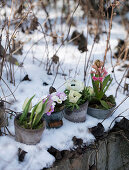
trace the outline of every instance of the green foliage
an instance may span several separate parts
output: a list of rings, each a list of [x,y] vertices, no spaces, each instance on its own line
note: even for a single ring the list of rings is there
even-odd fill
[[[42,123],[42,121],[41,120],[45,109],[48,101],[48,99],[43,103],[42,104],[41,110],[39,109],[41,111],[37,112],[37,107],[38,109],[39,103],[40,105],[42,101],[41,101],[33,107],[32,111],[30,112],[32,113],[29,113],[29,109],[31,102],[34,97],[35,96],[32,96],[27,103],[24,110],[23,111],[23,112],[19,119],[19,124],[23,127],[27,129],[36,129],[40,127],[41,127]]]
[[[95,97],[92,97],[89,103],[89,106],[97,109],[109,109],[115,106],[116,105],[115,98],[114,99],[113,95],[108,96],[108,98],[105,94],[102,99],[103,100],[100,100],[94,96]]]
[[[107,103],[103,100],[100,100],[101,105],[106,109],[109,109],[109,107]]]
[[[26,119],[29,109],[31,102],[35,95],[31,97],[25,107],[21,116],[20,117],[20,123],[22,123],[22,121]]]
[[[88,89],[87,88],[86,86],[83,91],[79,93],[82,95],[78,101],[76,102],[78,103],[72,103],[69,101],[69,97],[68,97],[70,92],[71,91],[66,89],[64,92],[67,96],[67,100],[65,102],[65,107],[71,110],[72,111],[75,109],[79,109],[79,105],[80,105],[84,104],[88,99],[89,101],[91,97]]]
[[[92,77],[93,77],[93,74],[91,74],[93,89],[94,89],[95,97],[99,99],[100,100],[101,100],[108,89],[113,79],[111,79],[110,75],[106,76],[103,82],[97,81],[99,80],[95,81],[94,81]]]
[[[44,111],[46,107],[46,105],[48,101],[48,99],[42,104],[42,108],[40,112],[35,114],[35,116],[32,123],[32,128],[37,126],[41,119],[43,115]]]
[[[110,75],[106,76],[103,81],[104,82],[98,81],[100,80],[94,81],[93,78],[93,74],[91,74],[92,82],[94,93],[95,95],[91,97],[90,102],[90,103],[94,103],[93,107],[94,106],[95,108],[99,108],[98,107],[102,109],[109,109],[115,105],[115,100],[113,96],[111,98],[110,96],[110,101],[108,101],[108,99],[105,94],[109,87],[112,81],[112,77],[111,79]],[[96,103],[94,102],[95,100],[96,102]],[[96,76],[97,78],[97,75]]]

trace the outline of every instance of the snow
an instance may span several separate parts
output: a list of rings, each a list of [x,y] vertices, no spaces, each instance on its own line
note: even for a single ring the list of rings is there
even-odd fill
[[[86,122],[82,123],[73,123],[63,118],[63,126],[58,129],[45,129],[42,135],[41,141],[36,146],[21,144],[23,143],[16,142],[14,138],[9,136],[4,136],[0,137],[0,170],[29,170],[39,170],[45,167],[50,167],[56,159],[46,151],[47,149],[52,146],[60,150],[69,150],[74,148],[72,140],[73,136],[75,136],[78,138],[82,138],[84,142],[88,145],[94,142],[95,138],[89,131],[88,129],[98,124],[97,123],[102,121],[87,115]],[[44,35],[36,30],[32,35],[25,35],[21,32],[17,33],[17,37],[21,40],[26,42],[23,49],[23,56],[17,55],[16,57],[21,64],[23,60],[24,62],[23,67],[14,66],[15,74],[15,86],[9,82],[6,78],[6,69],[4,69],[4,73],[3,75],[4,79],[16,97],[16,102],[11,94],[7,86],[1,81],[0,84],[4,92],[4,94],[0,91],[1,96],[4,100],[7,95],[6,100],[12,103],[11,106],[7,104],[6,107],[16,111],[21,111],[22,105],[26,97],[30,97],[36,94],[36,96],[34,99],[34,104],[46,95],[47,95],[50,87],[55,77],[56,67],[54,69],[55,71],[53,75],[47,75],[45,68],[46,59],[47,55],[45,43],[44,39],[41,39]],[[60,57],[61,67],[58,72],[67,74],[67,76],[63,76],[60,74],[58,74],[54,83],[54,87],[62,92],[64,89],[63,83],[64,85],[65,80],[71,77],[76,77],[76,79],[83,80],[83,72],[85,57],[85,53],[80,53],[77,48],[72,43],[66,44],[62,46],[57,55]],[[123,39],[126,38],[127,34],[124,28],[120,24],[113,22],[111,34],[111,39],[110,44],[113,52],[115,52],[115,47],[117,44],[119,38]],[[106,35],[101,35],[99,44],[95,44],[90,63],[93,59],[102,59],[104,55],[106,44]],[[114,114],[103,122],[103,125],[106,131],[107,131],[111,123],[115,118],[115,117],[128,108],[129,100],[128,98],[115,112]],[[55,52],[58,48],[60,44],[53,46],[50,43],[51,38],[47,37],[48,42],[49,46],[48,45],[49,58],[52,57]],[[28,152],[25,157],[25,161],[19,164],[18,157],[18,149],[19,147]],[[110,53],[107,53],[106,67],[109,73],[112,73],[111,60]],[[112,94],[114,95],[118,85],[113,79],[113,82],[107,93],[108,95]],[[121,88],[120,88],[116,99],[117,105],[122,101],[125,97]],[[117,71],[120,66],[116,66],[115,69],[115,74],[118,81],[119,82],[124,72]],[[83,22],[78,25],[78,30],[82,31],[83,29],[85,36],[87,31],[85,22]],[[91,47],[92,49],[93,37],[89,37],[88,43],[88,47],[87,60],[90,53]],[[14,130],[14,126],[13,122],[14,118],[9,120],[9,124],[8,128],[12,134],[15,134]],[[27,73],[32,81],[21,81]],[[45,20],[41,16],[46,17],[42,15],[41,11],[37,12],[37,16],[40,16],[41,24]],[[128,110],[122,114],[122,115],[129,119],[129,112]],[[51,19],[60,14],[55,14],[54,11],[51,11]],[[91,85],[91,82],[89,78],[89,70],[87,81],[88,85]],[[43,82],[46,82],[50,85],[46,86],[43,86]],[[34,43],[39,40],[41,40],[38,43],[31,48]],[[116,61],[115,59],[112,59],[113,65],[115,65]],[[73,26],[71,29],[70,35],[75,28]],[[77,67],[77,75],[74,74]],[[6,9],[10,14],[10,11],[7,7]],[[60,25],[57,24],[57,30]],[[81,15],[77,11],[78,16]],[[125,84],[123,80],[122,85]],[[108,25],[107,21],[105,25]],[[117,121],[121,120],[119,118]],[[112,128],[114,124],[113,122]]]

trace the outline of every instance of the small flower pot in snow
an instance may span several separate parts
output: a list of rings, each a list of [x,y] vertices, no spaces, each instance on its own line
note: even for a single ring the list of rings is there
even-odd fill
[[[69,109],[65,109],[64,118],[72,122],[80,123],[81,122],[85,122],[86,121],[86,117],[88,105],[88,101],[83,104],[79,106],[79,109],[75,109],[72,111]]]
[[[113,112],[111,111],[113,111],[115,107],[113,107],[110,109],[105,110],[101,109],[99,109],[88,107],[88,109],[87,114],[98,119],[105,119],[108,115],[108,114]],[[111,113],[110,116],[112,115]]]
[[[108,96],[105,94],[109,87],[112,82],[113,78],[112,80],[110,73],[109,75],[105,68],[103,62],[99,60],[96,60],[92,66],[91,76],[93,89],[92,87],[88,87],[91,98],[90,96],[90,99],[89,104],[88,111],[87,113],[92,116],[99,119],[104,119],[111,115],[112,115],[112,110],[113,112],[115,105],[116,107],[115,97],[114,99],[113,95]]]
[[[46,108],[47,103],[48,101],[46,100],[45,102],[41,101],[32,108],[32,104],[31,102],[34,97],[33,95],[30,99],[27,98],[24,103],[23,106],[23,110],[22,114],[16,116],[14,120],[15,132],[15,137],[16,141],[26,144],[30,145],[34,145],[38,143],[40,141],[43,131],[45,127],[45,121],[43,119],[43,115]]]
[[[88,105],[89,91],[88,92],[87,87],[84,86],[84,83],[76,80],[68,80],[66,83],[66,88],[65,92],[67,96],[67,99],[65,103],[65,109],[64,118],[65,118],[70,121],[73,122],[84,122],[86,119],[86,117]]]
[[[63,92],[56,92],[49,94],[45,100],[43,101],[48,100],[48,104],[47,102],[45,113],[47,114],[44,114],[44,116],[46,123],[46,127],[49,128],[58,128],[62,126],[63,124],[63,120],[62,122],[63,115],[64,103],[67,98],[66,94]]]
[[[0,128],[6,126],[7,126],[7,119],[4,106],[4,102],[2,101],[0,101]]]
[[[18,121],[20,116],[19,114],[18,116],[16,116],[14,121],[15,131],[15,140],[18,142],[23,143],[29,145],[34,145],[40,142],[41,137],[44,129],[45,127],[45,121],[42,120],[41,123],[41,127],[37,129],[27,129],[19,125]]]
[[[62,117],[63,119],[63,111],[58,111],[60,112],[55,112],[50,115],[44,114],[44,118],[46,122],[46,127],[49,128],[58,128],[62,126],[63,124]]]

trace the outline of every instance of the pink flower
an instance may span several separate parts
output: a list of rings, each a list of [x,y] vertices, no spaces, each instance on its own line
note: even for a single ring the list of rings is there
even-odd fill
[[[46,113],[51,114],[52,112],[52,108],[55,109],[52,107],[55,107],[51,104],[53,104],[53,100],[51,100],[51,96],[48,100],[47,104],[46,105],[46,109],[45,107],[44,113]],[[43,99],[43,104],[46,100],[48,99]]]
[[[97,72],[98,67],[96,65],[92,65],[92,69],[93,67]]]
[[[94,76],[91,78],[95,81],[99,80],[97,79],[99,78]]]
[[[105,78],[108,73],[105,69],[104,67],[103,69],[103,78]]]
[[[102,82],[103,81],[103,77],[97,77],[93,76],[92,78],[94,81],[98,81]]]
[[[60,92],[59,98],[63,101],[65,101],[67,98],[66,94],[63,92],[61,94]]]
[[[91,71],[91,74],[96,74],[96,72],[95,71]]]
[[[102,82],[103,81],[103,77],[98,77],[99,81]]]
[[[53,111],[54,113],[54,107],[55,106],[51,105],[47,113],[46,113],[49,117]]]

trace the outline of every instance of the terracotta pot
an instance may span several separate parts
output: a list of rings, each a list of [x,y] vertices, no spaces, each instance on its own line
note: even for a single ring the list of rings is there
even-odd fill
[[[73,122],[77,122],[77,123],[81,122],[85,122],[86,118],[87,111],[88,105],[88,101],[86,102],[78,107],[81,107],[77,110],[78,109],[75,109],[72,111],[68,109],[65,109],[64,118],[65,118],[70,121]]]
[[[7,125],[7,119],[4,106],[4,102],[2,100],[0,103],[0,127],[8,126]]]
[[[46,114],[44,114],[44,118],[46,122],[46,128],[58,128],[62,126],[63,124],[62,117],[63,119],[63,111],[58,112],[53,113],[49,116]]]
[[[98,119],[105,119],[108,115],[110,113],[114,110],[115,106],[110,109],[106,110],[101,109],[97,109],[89,107],[88,108],[87,114],[89,114],[89,115]],[[112,115],[111,113],[110,117]]]
[[[45,127],[45,122],[43,119],[43,127],[42,127],[38,129],[26,129],[20,126],[19,126],[17,121],[19,117],[21,114],[19,115],[17,115],[14,120],[15,132],[15,139],[18,143],[19,142],[29,145],[34,145],[38,143],[38,141],[39,143],[44,129]]]

